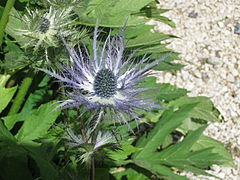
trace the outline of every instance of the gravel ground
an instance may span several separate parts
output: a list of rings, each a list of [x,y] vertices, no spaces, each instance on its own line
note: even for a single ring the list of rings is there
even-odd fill
[[[169,47],[181,53],[180,57],[183,64],[187,65],[174,76],[169,72],[158,72],[159,82],[167,82],[187,89],[191,91],[190,96],[197,96],[201,95],[210,97],[225,119],[220,123],[212,123],[204,133],[207,135],[224,143],[226,148],[232,152],[236,168],[213,166],[209,172],[217,176],[221,179],[230,180],[240,180],[240,55],[239,49],[240,45],[240,22],[240,0],[235,0],[160,0],[159,8],[173,9],[164,14],[175,22],[177,27],[173,29],[159,22],[150,22],[157,25],[155,31],[159,31],[176,35],[182,38],[172,40]],[[204,180],[206,179],[213,180],[217,179],[211,177],[197,176],[187,173],[188,177],[193,180]]]

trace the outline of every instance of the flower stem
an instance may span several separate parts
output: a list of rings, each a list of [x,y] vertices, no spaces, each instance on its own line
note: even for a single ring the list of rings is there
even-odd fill
[[[3,39],[5,27],[6,27],[9,15],[10,12],[15,2],[15,0],[7,0],[7,2],[3,12],[2,17],[0,21],[0,46],[1,46]]]
[[[24,99],[32,83],[32,81],[34,77],[35,74],[33,70],[31,69],[30,69],[27,75],[24,79],[18,91],[13,103],[9,112],[9,115],[12,115],[18,113],[19,110],[23,101],[24,101]]]
[[[91,162],[92,166],[92,177],[91,175],[92,178],[90,179],[95,180],[95,161],[93,156],[92,158],[92,164]]]

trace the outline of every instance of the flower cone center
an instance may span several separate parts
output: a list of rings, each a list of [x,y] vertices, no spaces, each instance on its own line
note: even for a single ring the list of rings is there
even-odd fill
[[[104,98],[109,98],[116,94],[117,83],[116,78],[112,71],[108,69],[102,69],[96,74],[94,82],[94,90],[97,96]]]

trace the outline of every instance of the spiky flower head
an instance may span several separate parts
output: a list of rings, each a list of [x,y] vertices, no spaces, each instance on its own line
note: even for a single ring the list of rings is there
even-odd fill
[[[21,29],[16,29],[18,35],[23,36],[26,38],[26,42],[23,47],[34,47],[35,50],[39,48],[40,46],[45,47],[54,46],[58,46],[59,38],[59,33],[64,34],[62,35],[67,36],[72,34],[75,33],[68,29],[69,25],[74,21],[70,18],[72,17],[71,8],[59,9],[55,9],[52,7],[50,7],[48,12],[44,13],[41,12],[37,10],[33,11],[29,10],[27,10],[27,14],[25,14],[22,18],[23,25],[22,25]]]
[[[143,57],[138,64],[134,63],[132,58],[134,54],[131,55],[127,58],[124,57],[124,30],[122,35],[117,35],[113,37],[108,36],[102,47],[98,44],[97,39],[99,35],[96,27],[95,29],[93,43],[93,59],[88,52],[86,46],[84,49],[84,54],[79,46],[76,51],[73,47],[69,47],[64,39],[63,40],[70,55],[70,66],[62,65],[58,72],[46,70],[42,70],[64,83],[66,87],[72,88],[73,92],[68,94],[68,99],[61,102],[59,107],[66,108],[81,106],[84,106],[86,111],[93,109],[100,112],[104,109],[109,109],[116,114],[121,121],[127,123],[126,114],[130,115],[133,117],[137,117],[137,109],[146,110],[151,109],[154,107],[160,107],[153,103],[151,98],[139,98],[141,93],[150,89],[148,88],[139,88],[140,83],[144,82],[145,77],[150,74],[149,70],[154,66],[158,64],[161,60],[156,60],[152,62],[148,62],[148,58]],[[143,67],[144,62],[146,65]]]
[[[102,148],[110,146],[114,144],[116,144],[116,139],[115,141],[114,137],[111,132],[107,131],[103,132],[102,131],[98,131],[96,138],[97,139],[93,139],[92,133],[93,132],[89,130],[85,135],[84,137],[81,135],[76,135],[71,129],[67,129],[67,135],[65,138],[67,141],[67,145],[71,148],[77,149],[80,153],[81,154],[79,158],[81,161],[87,164],[89,164],[90,163],[93,156],[94,156],[101,151]]]

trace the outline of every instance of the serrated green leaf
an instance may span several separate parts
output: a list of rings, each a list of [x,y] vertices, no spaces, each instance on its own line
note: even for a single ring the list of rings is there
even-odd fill
[[[174,153],[174,156],[170,156],[166,157],[162,154],[160,155],[155,153],[152,157],[152,163],[157,164],[163,164],[169,166],[174,166],[180,169],[191,171],[194,170],[191,168],[198,168],[199,169],[199,173],[204,174],[205,174],[204,171],[201,171],[203,167],[204,168],[210,166],[214,164],[222,164],[222,158],[219,154],[215,153],[212,152],[212,148],[204,148],[206,149],[201,149],[197,151],[190,151],[182,153],[182,152],[178,154]],[[172,146],[173,148],[170,150],[174,149],[174,146],[174,145]],[[197,170],[195,169],[194,172],[197,172]],[[185,150],[185,147],[182,148]]]
[[[155,123],[156,123],[162,115],[162,114],[164,111],[164,109],[160,109],[162,110],[158,110],[158,112],[154,112],[156,111],[152,112],[151,111],[149,112],[144,112],[143,116],[144,115],[145,116],[141,119],[143,119],[145,123],[146,122],[150,123],[148,122]]]
[[[140,13],[136,13],[139,15],[145,16],[152,19],[160,21],[172,27],[175,27],[175,23],[171,20],[163,16],[160,16],[160,14],[164,13],[170,10],[166,9],[159,9],[157,8],[157,4],[160,4],[156,2],[152,2],[148,4],[149,5],[141,9]]]
[[[149,32],[145,32],[138,35],[138,36],[132,39],[129,39],[127,44],[126,47],[127,48],[138,47],[143,46],[150,45],[158,43],[159,45],[159,42],[164,40],[172,38],[176,38],[176,36],[168,34],[160,33],[153,33]]]
[[[141,50],[134,55],[137,56],[153,53],[159,53],[166,52],[170,54],[171,53],[171,49],[167,48],[166,46],[167,44],[152,44],[149,46],[145,46],[141,47]]]
[[[0,120],[0,140],[4,142],[6,142],[10,144],[15,144],[16,140],[15,138],[8,130]]]
[[[107,168],[96,168],[96,172],[97,176],[96,175],[95,180],[104,180],[102,179],[109,180],[110,178],[110,176]]]
[[[138,171],[134,171],[136,170],[130,168],[126,169],[119,169],[122,171],[117,172],[119,171],[115,168],[116,169],[111,169],[112,176],[113,175],[116,179],[117,180],[123,180],[121,179],[125,176],[127,179],[132,180],[147,180],[150,179],[145,176],[145,175]]]
[[[148,134],[146,134],[139,139],[136,145],[137,147],[142,148],[144,149],[139,152],[135,153],[134,155],[136,159],[140,159],[145,156],[152,152],[155,152],[158,147],[162,144],[166,136],[174,130],[179,126],[180,126],[183,121],[188,117],[188,113],[193,109],[195,105],[191,104],[185,106],[178,110],[179,111],[174,112],[170,109],[164,112],[162,116],[152,131]]]
[[[0,106],[0,113],[4,110],[11,100],[15,93],[17,89],[17,86],[11,88],[7,88],[1,87],[0,90],[0,97],[1,101]]]
[[[4,121],[4,123],[8,130],[11,130],[14,126],[16,122],[21,121],[22,121],[20,117],[20,116],[19,112],[18,114],[15,114],[8,116],[0,118]]]
[[[162,116],[152,131],[146,135],[140,138],[137,143],[137,147],[144,148],[139,152],[134,153],[133,158],[133,162],[137,165],[150,171],[161,176],[167,176],[166,180],[167,179],[180,179],[184,177],[179,177],[172,172],[168,167],[176,167],[179,169],[191,171],[206,175],[210,175],[201,169],[208,166],[214,164],[223,164],[223,158],[218,153],[214,153],[212,148],[205,148],[194,151],[190,150],[200,137],[206,126],[201,127],[195,131],[189,133],[184,139],[184,140],[176,144],[174,144],[159,152],[157,152],[157,147],[163,144],[164,140],[169,133],[179,126],[184,120],[188,118],[191,111],[197,104],[189,104],[184,108],[180,108],[178,111],[174,112],[171,110],[167,110]]]
[[[128,163],[128,161],[125,162],[125,161],[128,157],[130,155],[133,153],[141,150],[141,148],[139,148],[132,146],[130,141],[126,141],[122,143],[120,149],[116,150],[112,151],[114,150],[106,150],[107,152],[108,157],[109,157],[113,160],[114,160],[116,164],[121,165]]]
[[[24,36],[20,36],[17,32],[16,29],[24,29],[24,24],[21,20],[21,17],[17,10],[14,8],[12,8],[10,12],[10,14],[8,22],[5,30],[7,34],[12,35],[10,36],[14,37],[21,46],[25,44],[28,40]]]
[[[135,157],[134,161],[136,164],[153,172],[161,175],[163,171],[158,171],[157,168],[158,167],[162,168],[163,167],[167,168],[168,166],[172,167],[176,167],[183,170],[192,171],[199,174],[210,175],[201,169],[207,167],[213,164],[222,164],[223,159],[218,153],[214,153],[212,148],[205,148],[194,151],[190,150],[200,137],[203,131],[207,127],[201,127],[195,131],[191,132],[183,141],[173,145],[159,152],[155,151],[149,152],[142,155],[140,154],[142,151]],[[148,148],[148,143],[146,148]]]
[[[203,125],[202,124],[194,121],[190,118],[187,118],[182,124],[179,128],[180,129],[186,132],[198,129],[199,128]]]
[[[15,148],[17,149],[15,149],[12,147],[8,147],[8,151],[5,155],[0,162],[1,176],[0,174],[1,179],[10,180],[17,180],[21,179],[28,180],[32,180],[32,175],[28,167],[28,159],[25,153],[23,152],[19,152],[19,147],[18,149],[16,145]]]
[[[153,89],[145,92],[140,95],[143,97],[152,97],[154,94],[154,97],[159,101],[163,101],[161,100],[168,101],[173,100],[182,96],[186,95],[188,91],[185,89],[181,88],[177,88],[176,86],[165,83],[156,83],[156,77],[147,77],[144,83],[142,83],[139,87],[147,88],[149,87],[153,87]]]
[[[212,147],[213,148],[212,151],[214,153],[216,153],[222,156],[222,165],[227,166],[229,166],[234,167],[233,160],[231,154],[225,149],[224,144],[218,141],[206,136],[202,135],[201,135],[197,142],[195,143],[191,149],[191,150],[196,151],[200,149]]]
[[[22,142],[28,142],[39,138],[43,136],[51,126],[54,122],[60,113],[60,111],[59,109],[54,111],[53,110],[55,106],[52,101],[48,103],[42,105],[36,110],[31,111],[28,116],[26,116],[25,120],[21,128],[17,134],[16,136],[19,141]]]
[[[0,74],[0,88],[4,88],[7,82],[11,76],[12,75],[6,74]]]
[[[188,104],[197,103],[197,104],[194,109],[190,112],[190,117],[198,119],[200,119],[208,121],[220,121],[220,119],[216,116],[220,115],[218,114],[214,111],[214,107],[213,104],[209,98],[201,96],[197,97],[189,97],[185,96],[169,103],[169,107],[172,107],[177,108],[182,106],[183,105]]]
[[[207,126],[202,126],[204,127],[201,127],[195,131],[190,133],[189,134],[183,141],[172,146],[160,152],[157,156],[160,158],[172,159],[176,158],[181,155],[188,153],[193,145],[199,138],[202,133],[206,127]]]
[[[29,95],[29,96],[24,104],[24,105],[20,113],[9,116],[3,117],[2,118],[6,127],[10,130],[12,129],[15,123],[20,121],[24,121],[25,119],[31,112],[33,110],[41,104],[45,103],[43,102],[47,102],[51,99],[52,95],[52,90],[49,90],[48,85],[50,78],[49,76],[45,76],[38,85],[37,89]]]
[[[128,26],[134,26],[146,23],[148,19],[140,18],[132,13],[136,12],[140,11],[139,10],[153,0],[144,0],[140,1],[134,0],[130,1],[124,0],[112,1],[114,0],[92,0],[82,8],[75,9],[76,14],[80,17],[78,18],[82,20],[76,23],[78,24],[82,24],[91,26],[95,26],[97,21],[98,21],[100,26],[111,27],[123,27],[126,21],[128,22]]]
[[[52,90],[49,90],[49,86],[48,86],[50,78],[49,76],[44,76],[44,77],[38,85],[35,91],[30,94],[25,103],[22,109],[21,114],[21,119],[23,119],[28,115],[31,110],[39,106],[39,105],[50,101],[52,96]]]
[[[164,16],[153,16],[154,19],[162,22],[174,28],[176,27],[176,25],[173,21],[168,18]]]
[[[50,161],[51,160],[46,159],[46,154],[45,154],[37,147],[25,146],[25,150],[26,148],[29,154],[36,162],[36,163],[40,170],[41,178],[42,179],[47,180],[51,180],[55,179],[58,173],[57,170]]]
[[[1,19],[4,9],[1,5],[0,7],[0,17]]]
[[[24,53],[17,44],[16,44],[12,41],[10,39],[6,38],[5,42],[7,46],[6,45],[5,52],[6,50],[4,62],[1,66],[6,70],[10,71],[10,72],[15,70],[18,69],[22,68],[26,66],[26,63],[24,63],[24,59],[25,59]]]

